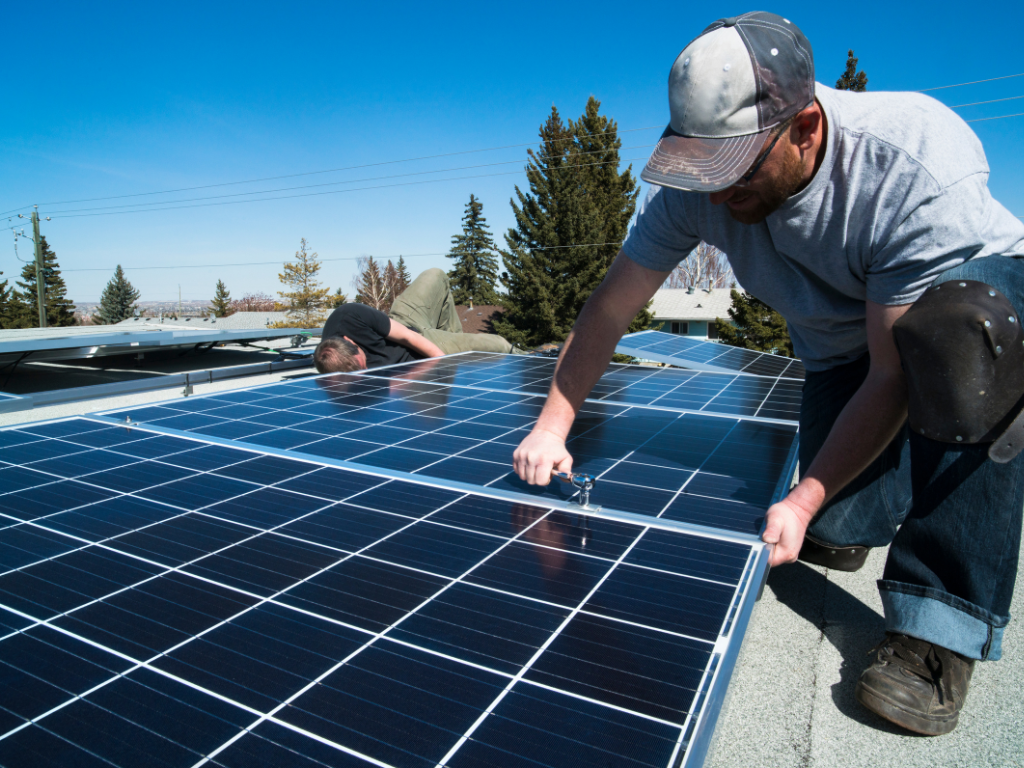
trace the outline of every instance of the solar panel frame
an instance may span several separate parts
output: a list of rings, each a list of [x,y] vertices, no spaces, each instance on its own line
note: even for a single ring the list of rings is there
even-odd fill
[[[667,764],[691,766],[700,764],[708,747],[715,720],[724,697],[724,690],[738,654],[740,642],[750,617],[754,602],[767,570],[768,550],[758,542],[716,533],[703,536],[707,541],[734,541],[749,547],[745,565],[736,580],[736,588],[731,599],[719,639],[715,641],[708,665],[704,670],[700,684],[694,694],[693,703],[683,724],[673,724],[679,731],[679,739],[673,755]],[[67,434],[67,429],[60,426],[72,421],[77,422],[74,428],[87,427],[89,431],[81,434],[92,434],[98,441],[97,445],[110,445],[114,450],[132,443],[123,441],[133,433],[155,435],[152,440],[163,440],[160,430],[137,426],[127,430],[122,423],[116,435],[101,438],[112,421],[102,417],[91,417],[86,419],[62,419],[31,425],[22,425],[0,431],[0,435],[6,435],[9,439],[0,441],[2,443],[23,445],[32,444],[17,440],[16,434],[29,429],[38,430],[32,434],[47,433],[51,435],[41,439],[54,440],[76,436]],[[635,521],[627,517],[622,520],[642,531],[629,547],[622,552],[611,567],[555,634],[552,635],[545,647],[550,645],[589,602],[590,596],[597,593],[619,566],[626,562],[628,557],[649,530],[661,530],[692,535],[693,531],[672,521],[661,521],[644,518]],[[536,685],[536,681],[525,679],[526,668],[508,684],[499,698],[494,701],[474,723],[474,729],[482,723],[487,722],[488,712],[495,709],[506,695],[520,682],[526,685]],[[381,471],[370,471],[365,467],[355,467],[354,471],[362,476],[388,480],[392,475],[403,482],[409,478],[404,474]],[[458,766],[458,748],[468,743],[467,739],[474,731],[469,731],[447,754],[440,764],[449,764],[449,757],[453,755],[457,758],[450,764]],[[425,488],[432,487],[451,490],[450,483],[439,483],[422,478],[411,479],[417,485]],[[235,443],[228,443],[232,453],[244,455],[264,453]],[[486,489],[470,487],[468,493],[475,496],[501,497],[505,494],[496,494]],[[215,441],[189,436],[183,440],[206,448],[215,445]],[[238,739],[257,727],[254,723],[239,730],[235,737],[227,741],[224,746],[229,747]],[[324,466],[333,466],[335,462],[300,460],[304,464],[317,468]],[[519,538],[518,534],[484,560],[486,560]],[[540,520],[552,514],[551,506],[545,502],[540,507],[548,510]],[[421,522],[424,518],[415,518],[406,528],[410,528]],[[201,691],[207,690],[190,681],[185,682]],[[605,516],[584,513],[584,517],[596,518]],[[317,679],[324,679],[334,671],[335,667]],[[274,720],[285,727],[290,727],[294,724]],[[291,697],[291,701],[302,695],[300,691]],[[535,500],[531,498],[525,502],[536,506]],[[23,627],[13,633],[23,633],[28,631]],[[120,678],[128,673],[118,673],[115,677]],[[578,514],[582,512],[577,506],[573,511]],[[269,528],[261,532],[265,534],[274,529]],[[264,718],[256,722],[272,722]],[[166,670],[158,669],[159,673],[166,674]],[[183,516],[191,513],[185,508]],[[542,647],[537,654],[545,652]],[[369,492],[365,489],[357,494]],[[180,436],[173,439],[180,442]],[[82,549],[89,548],[89,542]],[[576,695],[568,691],[570,697]],[[22,568],[31,567],[23,564]],[[179,565],[174,570],[184,567]],[[77,695],[70,700],[77,700]],[[212,758],[216,753],[210,752]],[[306,580],[314,578],[310,575]]]
[[[716,342],[670,334],[660,331],[647,330],[623,336],[616,346],[616,352],[690,369],[724,373],[739,372],[800,380],[806,378],[803,363],[798,360],[721,344]]]

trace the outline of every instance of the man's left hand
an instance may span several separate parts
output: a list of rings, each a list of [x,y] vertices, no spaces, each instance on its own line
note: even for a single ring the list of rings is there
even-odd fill
[[[805,533],[814,513],[800,505],[793,499],[791,494],[780,502],[773,505],[768,509],[766,520],[766,528],[762,536],[762,540],[775,546],[769,562],[771,567],[796,561],[803,544]]]

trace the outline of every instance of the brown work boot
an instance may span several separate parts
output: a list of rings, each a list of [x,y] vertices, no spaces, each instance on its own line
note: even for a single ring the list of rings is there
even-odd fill
[[[975,661],[934,644],[901,634],[887,632],[885,639],[868,653],[876,653],[876,658],[859,679],[855,694],[858,701],[871,711],[902,727],[923,735],[938,735],[950,732],[956,727],[960,711],[965,700]]]

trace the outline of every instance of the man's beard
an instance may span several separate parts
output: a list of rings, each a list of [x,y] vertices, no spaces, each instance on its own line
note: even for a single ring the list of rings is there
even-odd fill
[[[738,211],[729,207],[729,212],[733,219],[743,224],[756,224],[762,222],[799,190],[803,183],[804,168],[801,159],[796,155],[786,152],[783,156],[782,166],[777,175],[769,181],[765,181],[765,187],[760,191],[753,193],[759,199],[758,206],[749,210]]]

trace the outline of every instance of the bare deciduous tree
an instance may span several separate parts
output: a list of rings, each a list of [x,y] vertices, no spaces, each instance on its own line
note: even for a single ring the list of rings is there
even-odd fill
[[[353,281],[356,295],[356,301],[367,305],[384,312],[388,312],[394,299],[390,288],[376,261],[370,256],[363,256],[358,259],[356,276]]]
[[[275,307],[275,300],[267,294],[260,292],[244,294],[241,299],[232,300],[230,304],[231,312],[239,312],[260,311],[265,312],[274,311]]]
[[[702,241],[672,272],[666,280],[663,287],[668,288],[692,288],[704,290],[729,287],[735,279],[726,254],[717,248]]]

